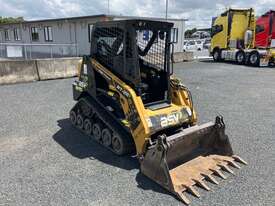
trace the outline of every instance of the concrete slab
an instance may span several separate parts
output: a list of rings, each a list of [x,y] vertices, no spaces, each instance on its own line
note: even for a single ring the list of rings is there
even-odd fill
[[[36,64],[34,60],[26,60],[28,61],[22,60],[2,60],[4,61],[0,61],[0,84],[7,84],[23,82],[37,81],[39,79],[37,73]]]
[[[77,75],[77,68],[78,62],[82,59],[79,57],[75,57],[71,58],[66,58],[46,59],[40,59],[36,60],[37,64],[38,74],[40,78],[40,80],[54,79],[61,78],[65,78],[72,77]]]

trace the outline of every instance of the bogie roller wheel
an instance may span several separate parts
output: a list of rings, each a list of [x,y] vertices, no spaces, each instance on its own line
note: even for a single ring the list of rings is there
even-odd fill
[[[236,55],[236,59],[237,63],[241,65],[245,63],[245,53],[242,51],[238,51]]]
[[[83,116],[80,114],[79,113],[76,117],[76,121],[77,125],[78,128],[82,129],[84,124]]]
[[[70,113],[70,120],[73,125],[76,125],[77,123],[77,116],[75,112],[76,111],[71,110]]]
[[[94,137],[94,138],[96,141],[100,141],[100,140],[102,136],[102,127],[100,123],[94,123],[92,126],[92,133]]]
[[[119,135],[115,134],[114,134],[112,138],[112,147],[114,152],[118,155],[122,155],[124,154],[126,150],[125,146],[125,142],[123,140]]]
[[[109,147],[112,143],[112,135],[111,131],[107,128],[106,128],[102,130],[102,144],[105,146]]]
[[[84,121],[84,130],[87,135],[90,135],[92,132],[92,124],[90,119],[86,118]]]
[[[252,66],[259,66],[260,61],[260,57],[258,52],[255,51],[253,52],[249,55],[249,64]]]

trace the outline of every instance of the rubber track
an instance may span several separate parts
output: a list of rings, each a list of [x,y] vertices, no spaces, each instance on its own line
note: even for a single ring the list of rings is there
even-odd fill
[[[73,108],[74,110],[80,102],[84,100],[85,104],[91,107],[94,113],[96,113],[97,117],[110,129],[124,139],[125,147],[125,151],[123,155],[127,154],[132,153],[135,151],[134,143],[132,137],[132,136],[125,128],[117,119],[114,115],[107,110],[105,108],[103,104],[102,104],[94,98],[90,96],[85,96],[79,100]],[[113,151],[111,147],[106,147],[112,151]],[[105,147],[102,143],[101,145]]]

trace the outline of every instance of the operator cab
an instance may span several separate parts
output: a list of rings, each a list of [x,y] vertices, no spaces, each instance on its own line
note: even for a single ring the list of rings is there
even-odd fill
[[[100,63],[110,70],[122,80],[131,86],[135,91],[137,95],[141,97],[145,107],[149,107],[153,105],[166,103],[170,104],[171,101],[169,89],[170,71],[170,48],[171,30],[174,24],[167,22],[154,21],[144,20],[122,20],[124,21],[101,22],[94,25],[91,46],[91,55]]]

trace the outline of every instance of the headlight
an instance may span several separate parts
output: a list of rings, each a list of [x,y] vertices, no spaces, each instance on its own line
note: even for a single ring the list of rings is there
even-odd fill
[[[188,114],[188,116],[192,117],[190,116],[192,116],[192,112],[190,108],[188,106],[186,110]]]
[[[83,64],[83,74],[87,75],[87,64]]]

